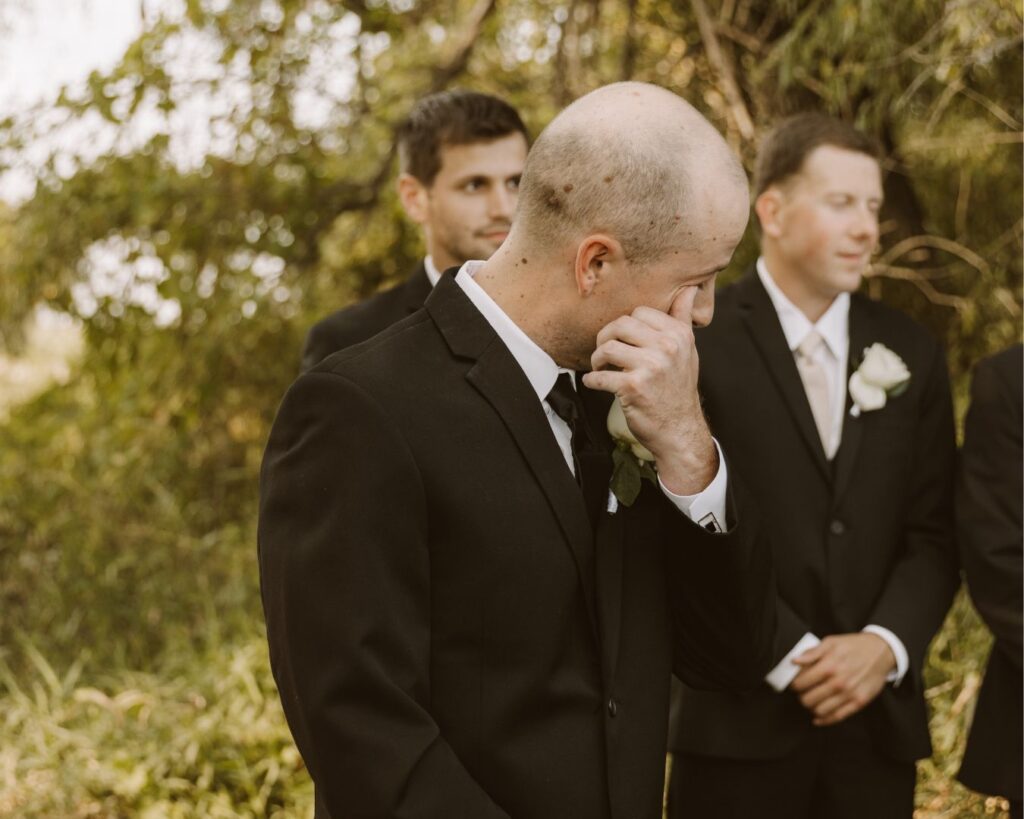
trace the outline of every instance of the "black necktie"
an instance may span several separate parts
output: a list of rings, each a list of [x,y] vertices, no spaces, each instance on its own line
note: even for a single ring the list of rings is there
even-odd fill
[[[571,431],[571,447],[577,482],[582,489],[589,517],[593,525],[601,511],[601,505],[607,498],[608,470],[603,467],[608,455],[598,448],[589,429],[581,397],[573,385],[572,378],[567,372],[560,373],[546,400],[555,413],[566,422]]]

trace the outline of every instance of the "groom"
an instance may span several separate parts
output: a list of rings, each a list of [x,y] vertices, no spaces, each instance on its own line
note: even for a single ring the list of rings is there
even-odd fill
[[[660,819],[670,670],[696,688],[748,689],[765,674],[774,628],[770,562],[746,503],[739,501],[700,410],[692,329],[711,320],[715,274],[727,264],[747,222],[746,177],[719,134],[688,104],[661,88],[629,82],[600,89],[571,105],[542,133],[527,160],[515,223],[503,247],[487,262],[470,262],[438,283],[422,310],[369,341],[331,356],[293,384],[276,418],[262,468],[259,558],[272,663],[288,722],[317,788],[317,816]],[[658,477],[627,507],[608,494],[613,447],[604,422],[614,392],[622,403],[630,429],[656,458]]]

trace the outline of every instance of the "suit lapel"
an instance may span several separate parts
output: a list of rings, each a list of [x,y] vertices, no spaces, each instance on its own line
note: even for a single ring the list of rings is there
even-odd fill
[[[555,440],[541,404],[522,370],[510,352],[451,276],[444,275],[426,302],[426,308],[454,354],[473,361],[466,375],[467,380],[491,405],[501,418],[547,498],[564,534],[579,573],[593,632],[597,639],[596,610],[594,596],[593,536],[582,496]]]
[[[835,457],[835,476],[834,499],[839,500],[848,486],[856,461],[864,431],[864,416],[851,417],[852,400],[847,387],[846,394],[846,401],[840,445]],[[849,361],[847,377],[855,369],[852,365],[855,359],[859,359],[866,347],[870,345],[874,331],[863,301],[860,297],[853,295],[850,302],[849,323]]]
[[[831,479],[831,472],[792,352],[789,348],[775,309],[756,272],[752,271],[738,286],[743,319],[754,344],[761,356],[782,397],[807,448],[810,456],[821,472],[823,479],[827,481]]]

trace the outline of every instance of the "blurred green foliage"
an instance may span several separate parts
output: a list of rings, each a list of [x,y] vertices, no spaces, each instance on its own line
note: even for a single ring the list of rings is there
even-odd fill
[[[969,364],[1021,337],[1022,19],[1016,0],[835,0],[348,0],[182,0],[179,10],[153,20],[116,67],[30,111],[0,121],[0,170],[19,169],[35,178],[35,195],[0,210],[0,346],[13,355],[22,347],[25,322],[39,304],[77,317],[86,338],[85,352],[69,382],[17,407],[0,427],[0,720],[0,816],[298,815],[309,810],[309,785],[291,748],[266,667],[255,558],[256,489],[261,451],[279,398],[296,372],[302,335],[313,319],[402,277],[421,251],[415,231],[401,218],[393,190],[392,128],[421,94],[457,83],[502,95],[518,105],[535,134],[566,102],[603,83],[628,78],[659,82],[688,98],[718,125],[750,168],[760,135],[781,115],[814,107],[842,115],[876,136],[887,150],[883,244],[867,291],[912,313],[946,341],[961,412]],[[968,603],[959,601],[937,641],[928,673],[938,756],[921,767],[920,817],[991,815],[996,808],[951,783],[988,641]],[[751,231],[724,280],[737,275],[757,251]]]
[[[110,817],[134,816],[173,819],[241,817],[291,819],[312,814],[312,789],[281,713],[262,640],[256,639],[230,650],[191,655],[185,667],[166,666],[157,674],[118,670],[83,684],[81,664],[75,664],[61,674],[31,645],[23,646],[33,672],[17,680],[7,667],[0,665],[0,679],[5,689],[1,722],[6,736],[18,737],[0,751],[0,816],[40,819],[95,816]]]

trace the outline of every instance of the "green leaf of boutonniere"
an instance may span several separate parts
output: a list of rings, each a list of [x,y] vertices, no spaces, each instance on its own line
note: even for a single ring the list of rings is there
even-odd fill
[[[908,377],[906,380],[896,386],[891,388],[887,391],[887,395],[894,398],[902,395],[909,387],[910,380]]]
[[[642,484],[642,479],[657,483],[657,474],[651,463],[646,461],[642,461],[634,455],[628,443],[620,440],[616,442],[616,446],[612,453],[613,465],[613,472],[610,483],[610,488],[619,502],[625,506],[631,506],[639,494]]]

